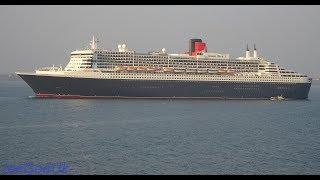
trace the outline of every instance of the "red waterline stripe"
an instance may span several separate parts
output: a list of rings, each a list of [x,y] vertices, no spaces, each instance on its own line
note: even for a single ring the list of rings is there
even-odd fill
[[[116,98],[123,99],[222,99],[239,100],[255,100],[270,99],[268,98],[237,98],[219,97],[137,97],[119,96],[91,96],[73,95],[68,95],[50,94],[41,94],[39,93],[34,96],[37,98],[51,98],[70,99],[98,99],[105,98],[112,99]]]
[[[67,95],[51,94],[42,94],[38,93],[40,94],[36,94],[35,97],[40,98],[56,98],[71,99],[77,99],[82,97],[79,95]]]

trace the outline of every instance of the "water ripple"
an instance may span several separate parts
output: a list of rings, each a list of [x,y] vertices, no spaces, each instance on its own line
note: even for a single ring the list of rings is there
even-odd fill
[[[42,99],[28,98],[33,92],[22,82],[0,82],[0,112],[1,116],[0,127],[0,165],[9,164],[21,164],[27,162],[41,163],[56,162],[68,162],[71,167],[70,174],[320,174],[320,124],[319,120],[320,114],[320,86],[312,86],[309,101],[284,101],[280,102],[268,101],[182,100],[132,100],[128,99],[80,100]]]

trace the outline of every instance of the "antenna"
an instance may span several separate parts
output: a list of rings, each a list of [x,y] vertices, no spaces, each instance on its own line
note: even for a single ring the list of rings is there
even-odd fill
[[[256,45],[254,43],[254,58],[257,59],[258,57],[257,48],[256,50]]]
[[[92,50],[93,48],[93,50],[96,49],[97,49],[97,42],[99,42],[99,41],[95,39],[94,35],[93,34],[92,40],[90,44]]]
[[[250,52],[248,47],[248,43],[247,45],[247,49],[245,53],[246,55],[246,59],[250,59]]]

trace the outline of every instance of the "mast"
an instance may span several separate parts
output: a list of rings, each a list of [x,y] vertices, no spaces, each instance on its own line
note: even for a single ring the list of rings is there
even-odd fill
[[[135,55],[133,50],[132,52],[133,54],[133,67],[134,65]]]
[[[246,54],[246,58],[248,61],[250,57],[250,53],[249,48],[247,43]]]
[[[256,50],[256,45],[254,43],[254,54],[253,55],[254,59],[257,59],[258,57],[257,48]]]
[[[97,48],[97,44],[98,40],[95,39],[94,35],[93,34],[92,40],[90,44],[92,50],[98,49]]]

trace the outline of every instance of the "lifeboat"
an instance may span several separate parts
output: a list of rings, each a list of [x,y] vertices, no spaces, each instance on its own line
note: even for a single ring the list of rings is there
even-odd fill
[[[219,68],[218,73],[224,73],[228,70],[226,69],[220,69]]]
[[[137,69],[137,71],[146,71],[147,69],[147,68],[142,66],[138,66]]]
[[[228,69],[226,73],[229,75],[235,75],[235,71],[232,69]]]
[[[163,69],[159,67],[155,67],[155,72],[159,73],[163,72]]]
[[[229,69],[228,68],[227,73],[233,73],[236,72],[232,69]]]
[[[174,72],[178,73],[182,73],[186,71],[186,69],[184,68],[176,68],[175,67]]]
[[[208,69],[208,73],[213,74],[219,73],[218,72],[218,70],[216,69]]]
[[[138,70],[137,69],[137,67],[135,66],[128,66],[127,70],[130,71]]]
[[[156,68],[152,67],[147,67],[147,71],[152,72],[156,70]]]
[[[123,71],[127,69],[127,67],[125,66],[115,66],[115,70],[118,71]]]
[[[206,73],[207,71],[207,69],[205,68],[199,68],[198,70],[197,68],[197,73]]]
[[[163,71],[166,72],[173,72],[174,68],[170,67],[163,67]]]
[[[219,69],[218,72],[219,75],[234,75],[235,71],[232,69]]]
[[[197,69],[195,68],[190,68],[185,71],[188,73],[193,73],[197,72]]]

